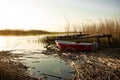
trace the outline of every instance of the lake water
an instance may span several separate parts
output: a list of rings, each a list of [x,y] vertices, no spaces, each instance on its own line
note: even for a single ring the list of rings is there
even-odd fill
[[[25,65],[29,67],[28,70],[29,74],[35,77],[45,77],[41,74],[43,73],[52,75],[59,76],[66,78],[71,78],[72,76],[73,75],[69,72],[73,71],[69,64],[64,60],[57,56],[56,55],[58,54],[51,55],[47,55],[40,53],[44,50],[47,50],[43,47],[47,44],[45,44],[40,41],[44,36],[0,36],[0,51],[5,50],[12,50],[11,52],[14,54],[24,54],[24,56],[22,56],[19,58]],[[48,76],[47,79],[48,80],[57,80],[57,78],[52,77]]]

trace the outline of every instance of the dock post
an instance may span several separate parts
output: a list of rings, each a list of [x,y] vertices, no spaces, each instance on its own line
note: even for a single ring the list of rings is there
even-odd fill
[[[110,48],[111,46],[111,44],[112,36],[111,33],[108,37],[108,42]]]
[[[97,36],[97,40],[99,48],[100,50],[101,47],[100,38],[101,37]]]

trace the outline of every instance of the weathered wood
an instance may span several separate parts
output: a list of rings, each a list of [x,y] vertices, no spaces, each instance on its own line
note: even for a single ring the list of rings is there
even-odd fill
[[[110,37],[112,35],[110,34],[100,34],[98,35],[94,35],[82,36],[78,37],[81,38],[99,38],[97,37],[101,38]]]
[[[60,36],[49,38],[48,37],[47,41],[52,42],[57,39],[60,40],[74,40],[72,41],[76,40],[85,39],[91,38],[95,38],[99,44],[100,48],[101,46],[101,44],[100,39],[103,38],[108,38],[108,43],[110,47],[111,43],[111,40],[109,39],[112,39],[112,35],[110,34],[98,34],[94,35],[84,34],[80,34],[78,35],[74,35],[64,36]]]
[[[96,37],[99,47],[99,50],[101,48],[100,37]]]
[[[110,38],[109,36],[108,39],[108,41],[109,47],[111,43]]]

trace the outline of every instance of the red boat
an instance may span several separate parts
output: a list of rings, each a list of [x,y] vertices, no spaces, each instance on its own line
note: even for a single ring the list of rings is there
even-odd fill
[[[60,50],[72,50],[85,51],[93,51],[97,49],[98,49],[98,44],[96,42],[90,43],[79,43],[67,41],[57,40],[55,40],[55,42],[57,46]]]

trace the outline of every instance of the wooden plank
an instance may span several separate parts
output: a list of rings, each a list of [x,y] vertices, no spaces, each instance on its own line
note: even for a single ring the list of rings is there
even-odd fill
[[[62,36],[49,38],[48,36],[47,41],[51,43],[52,42],[53,44],[54,40],[58,39],[59,40],[74,40],[72,41],[76,40],[85,39],[92,38],[96,38],[97,42],[98,42],[100,47],[101,47],[101,44],[100,39],[103,38],[108,38],[108,43],[110,47],[111,44],[111,40],[109,39],[112,39],[112,35],[110,34],[101,34],[93,35],[89,35],[83,34],[85,35],[78,35],[80,36],[76,35],[72,36],[74,35],[69,36],[71,35],[67,36]]]

